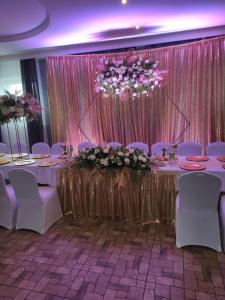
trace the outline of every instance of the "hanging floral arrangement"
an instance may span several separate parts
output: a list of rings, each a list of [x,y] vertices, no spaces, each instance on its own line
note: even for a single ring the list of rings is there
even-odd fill
[[[41,109],[40,105],[39,105],[34,97],[30,94],[28,94],[20,96],[16,93],[12,94],[7,91],[6,90],[5,95],[0,95],[0,124],[3,124],[8,122],[12,120],[16,120],[22,117],[24,117],[29,121],[31,121],[37,118],[38,113],[40,113]]]
[[[102,91],[104,95],[119,95],[125,98],[129,93],[134,97],[143,94],[147,94],[154,90],[156,87],[160,87],[160,84],[163,79],[162,75],[165,71],[160,71],[157,69],[158,63],[157,61],[153,61],[149,59],[145,59],[141,57],[131,57],[130,59],[112,60],[109,59],[105,60],[104,64],[98,67],[98,70],[96,80],[96,92],[101,92]]]

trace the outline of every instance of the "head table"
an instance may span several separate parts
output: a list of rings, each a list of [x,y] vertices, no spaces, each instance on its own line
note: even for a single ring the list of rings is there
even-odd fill
[[[154,167],[150,170],[141,172],[129,168],[113,169],[82,168],[78,166],[68,167],[63,168],[58,171],[57,185],[64,213],[72,213],[74,217],[108,217],[140,222],[144,224],[152,222],[160,222],[173,223],[175,215],[175,201],[177,190],[177,179],[180,175],[189,171],[184,170],[179,167],[180,163],[187,162],[184,157],[179,157],[177,161],[173,162],[168,162],[162,167]],[[205,171],[218,175],[224,183],[222,188],[225,192],[225,170],[222,163],[217,160],[216,157],[210,157],[208,161],[200,163],[206,166]]]

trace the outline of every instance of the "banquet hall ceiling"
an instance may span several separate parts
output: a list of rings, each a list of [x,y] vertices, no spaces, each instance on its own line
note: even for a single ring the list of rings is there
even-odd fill
[[[127,0],[127,4],[123,5],[120,0],[0,0],[0,56],[5,56],[37,51],[42,49],[52,49],[59,46],[78,45],[98,45],[110,41],[114,42],[136,40],[145,38],[162,37],[177,33],[193,32],[197,30],[198,33],[193,38],[204,37],[201,30],[210,29],[210,36],[218,35],[218,28],[223,35],[225,32],[225,0],[197,0],[193,1],[179,0]]]

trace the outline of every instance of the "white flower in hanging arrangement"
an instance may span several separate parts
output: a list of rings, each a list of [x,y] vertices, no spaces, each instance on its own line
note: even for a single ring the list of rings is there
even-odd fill
[[[157,70],[158,61],[153,61],[149,59],[144,59],[141,57],[132,57],[129,59],[125,60],[105,60],[104,65],[99,66],[99,70],[96,77],[96,91],[98,92],[102,91],[104,95],[118,95],[124,98],[129,94],[134,97],[139,96],[142,94],[148,94],[156,88],[160,86],[161,82],[163,79],[162,74],[166,72]]]

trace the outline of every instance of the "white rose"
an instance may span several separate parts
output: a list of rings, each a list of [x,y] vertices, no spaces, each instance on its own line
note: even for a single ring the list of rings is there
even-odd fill
[[[138,158],[139,161],[143,161],[143,156],[141,155],[139,155]]]
[[[121,160],[120,162],[119,160],[117,163],[118,166],[121,166],[122,164]]]
[[[129,152],[125,153],[125,157],[129,157],[129,153],[127,153]]]
[[[124,153],[120,151],[118,152],[118,156],[119,156],[123,157],[124,155]]]
[[[129,153],[134,153],[134,148],[130,148],[132,149],[129,149]]]
[[[125,157],[124,161],[126,164],[127,165],[131,164],[130,163],[130,159],[126,158]]]
[[[143,157],[142,161],[145,163],[147,162],[147,158]]]
[[[94,154],[98,154],[100,151],[97,147],[94,152],[96,153]]]
[[[104,159],[102,159],[100,160],[100,164],[101,164],[105,166],[109,165],[108,164],[108,160]]]
[[[133,158],[135,162],[136,160],[137,162],[137,156],[135,154]]]
[[[149,60],[145,60],[145,62],[147,65],[150,61]]]
[[[93,161],[93,159],[94,161],[96,157],[94,156],[96,155],[91,154],[93,155],[91,155],[87,157],[88,159]]]
[[[105,154],[109,153],[109,148],[108,147],[103,149],[103,153],[107,153]]]

